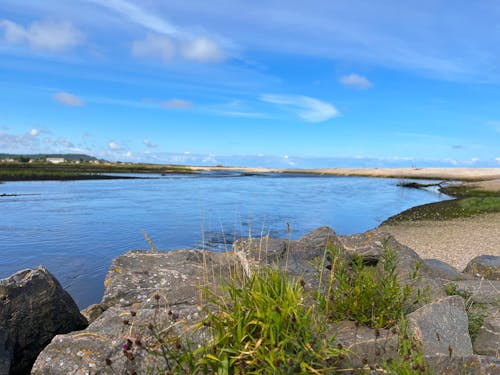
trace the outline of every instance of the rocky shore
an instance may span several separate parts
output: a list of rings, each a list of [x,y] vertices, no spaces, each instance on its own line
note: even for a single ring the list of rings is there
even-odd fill
[[[0,374],[25,374],[31,370],[32,374],[145,374],[168,370],[166,361],[171,354],[168,350],[194,350],[210,341],[210,328],[200,323],[212,307],[204,298],[203,290],[217,291],[223,281],[237,274],[247,277],[265,267],[273,267],[300,281],[306,293],[304,304],[314,304],[311,293],[321,289],[321,269],[327,274],[336,266],[330,257],[325,257],[325,249],[334,246],[347,261],[359,256],[368,267],[381,267],[384,246],[390,246],[398,257],[397,276],[400,282],[427,292],[426,302],[421,301],[410,310],[406,316],[410,336],[431,370],[436,374],[500,374],[500,256],[481,256],[472,260],[462,272],[439,260],[424,260],[414,251],[387,234],[376,231],[350,236],[337,236],[330,228],[320,228],[296,241],[266,238],[242,239],[234,243],[233,251],[226,253],[203,252],[189,249],[161,252],[131,251],[113,260],[106,279],[104,295],[100,303],[78,312],[74,303],[45,268],[22,271],[0,282]],[[353,321],[334,321],[325,325],[326,332],[335,338],[336,346],[348,349],[337,365],[345,373],[380,374],[384,363],[401,359],[401,336],[392,328],[369,328]],[[174,340],[172,348],[157,345],[161,329],[168,333],[169,337],[190,338],[189,349]],[[482,313],[481,322],[471,338],[469,325],[471,306],[478,307]],[[419,270],[417,279],[410,278],[417,266]]]

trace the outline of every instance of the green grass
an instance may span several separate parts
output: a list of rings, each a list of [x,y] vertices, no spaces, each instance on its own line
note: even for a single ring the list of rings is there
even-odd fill
[[[378,267],[365,265],[362,258],[355,254],[353,260],[349,262],[339,252],[332,248],[328,249],[328,255],[332,261],[329,279],[318,294],[318,303],[328,318],[334,321],[349,320],[358,322],[371,328],[387,328],[396,324],[402,315],[407,313],[424,298],[424,292],[416,290],[408,284],[402,285],[398,279],[397,267],[399,262],[395,251],[384,243],[382,255]],[[419,265],[412,276],[416,278]]]

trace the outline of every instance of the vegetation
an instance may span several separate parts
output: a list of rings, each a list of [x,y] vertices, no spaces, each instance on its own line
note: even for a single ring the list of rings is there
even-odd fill
[[[165,165],[143,164],[131,163],[127,164],[123,163],[115,163],[69,162],[55,164],[44,162],[33,162],[29,163],[18,162],[0,163],[0,180],[6,181],[19,180],[56,180],[79,179],[94,179],[125,178],[122,176],[110,176],[105,174],[112,173],[194,173],[191,169],[187,167],[175,165]]]
[[[218,282],[219,288],[201,288],[205,307],[205,318],[188,328],[178,326],[181,321],[176,313],[169,310],[163,313],[158,312],[156,323],[147,325],[149,334],[141,339],[131,336],[124,344],[124,353],[132,362],[140,349],[160,360],[151,371],[169,374],[217,374],[221,375],[244,374],[331,374],[347,370],[341,366],[349,355],[349,351],[335,343],[331,331],[331,323],[340,320],[351,320],[375,329],[374,334],[381,328],[393,327],[393,331],[399,333],[399,358],[389,361],[380,360],[380,365],[370,368],[388,374],[430,374],[417,341],[408,335],[404,316],[407,311],[423,297],[421,292],[409,286],[401,285],[397,277],[398,258],[393,250],[383,243],[383,253],[378,266],[363,264],[361,257],[355,257],[350,263],[333,248],[328,248],[323,259],[331,259],[330,277],[322,285],[315,298],[304,290],[304,282],[289,275],[283,270],[276,267],[263,266],[250,276],[241,275],[236,272],[226,281]],[[201,346],[193,347],[191,339],[196,336],[201,339]],[[347,369],[364,374],[370,367]],[[146,238],[153,252],[154,246],[145,233]],[[155,299],[160,301],[160,296],[156,294]],[[418,273],[418,266],[413,276]]]
[[[361,256],[355,254],[352,261],[348,263],[339,252],[332,248],[328,248],[328,254],[332,261],[329,279],[326,288],[326,293],[318,292],[318,299],[319,305],[328,317],[334,321],[349,320],[358,322],[371,328],[387,328],[396,324],[400,318],[425,297],[420,289],[416,290],[407,284],[403,285],[399,282],[397,273],[398,259],[394,251],[384,243],[382,255],[378,267],[365,265]],[[420,265],[418,265],[411,278],[416,278]]]

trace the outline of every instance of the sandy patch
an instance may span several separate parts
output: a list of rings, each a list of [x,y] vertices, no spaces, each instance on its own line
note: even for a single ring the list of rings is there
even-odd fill
[[[404,223],[389,226],[385,225],[377,229],[392,234],[399,242],[413,249],[424,259],[434,258],[439,259],[455,267],[459,270],[463,270],[469,261],[473,258],[480,255],[495,255],[500,256],[500,213],[485,214],[472,217],[442,221],[421,221]]]

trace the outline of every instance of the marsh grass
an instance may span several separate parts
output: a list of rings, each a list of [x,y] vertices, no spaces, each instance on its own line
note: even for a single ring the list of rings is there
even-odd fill
[[[415,289],[409,284],[402,285],[398,277],[397,268],[399,261],[395,251],[383,242],[381,256],[377,267],[366,265],[361,256],[355,254],[352,259],[348,259],[337,250],[331,247],[327,249],[327,258],[331,259],[330,274],[325,286],[323,282],[317,294],[318,305],[324,312],[327,317],[333,321],[349,320],[354,321],[371,328],[388,328],[396,324],[402,315],[408,313],[410,309],[426,297],[420,289]],[[410,278],[415,280],[418,274],[419,268],[418,264]]]

